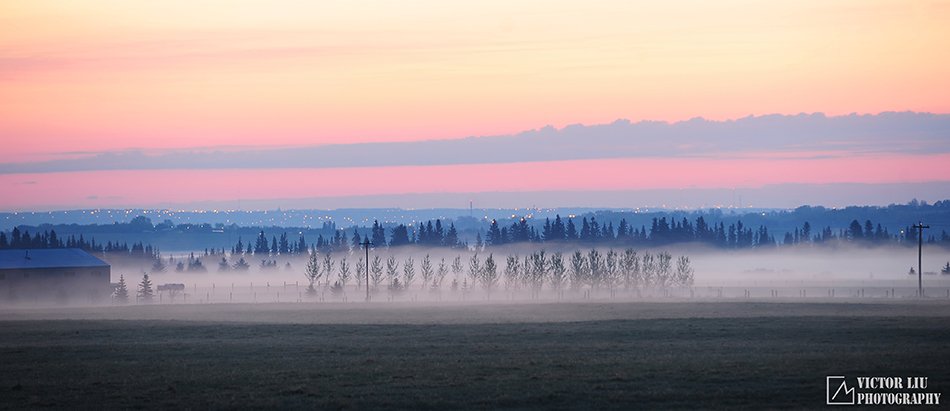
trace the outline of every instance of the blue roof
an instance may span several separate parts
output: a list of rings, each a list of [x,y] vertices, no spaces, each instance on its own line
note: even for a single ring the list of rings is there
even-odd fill
[[[7,269],[31,269],[85,267],[110,267],[107,263],[83,250],[75,248],[67,248],[65,249],[8,249],[0,250],[0,270]]]

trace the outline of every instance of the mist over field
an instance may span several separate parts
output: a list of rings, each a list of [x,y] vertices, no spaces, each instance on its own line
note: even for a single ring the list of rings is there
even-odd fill
[[[916,267],[916,250],[894,246],[870,247],[843,244],[835,248],[803,246],[770,250],[722,250],[694,244],[657,248],[626,248],[528,245],[497,247],[478,252],[416,247],[370,250],[371,301],[375,303],[456,302],[583,301],[618,302],[661,299],[757,298],[776,297],[801,301],[830,296],[829,290],[836,289],[835,297],[912,297],[916,294],[917,276],[908,274],[910,267]],[[204,257],[208,272],[176,272],[171,265],[162,273],[145,264],[119,262],[113,266],[113,284],[122,274],[132,291],[146,272],[154,285],[183,284],[185,289],[176,293],[157,292],[156,303],[186,303],[273,302],[358,303],[365,301],[366,267],[363,263],[365,252],[329,252],[332,267],[328,276],[324,267],[327,254],[318,252],[317,259],[322,271],[315,283],[315,292],[308,293],[309,280],[307,276],[308,256],[245,258],[249,265],[247,271],[219,271],[220,255]],[[690,285],[674,281],[663,284],[651,283],[638,271],[639,279],[627,280],[622,270],[613,285],[606,281],[595,285],[589,277],[576,280],[570,263],[574,252],[580,252],[587,264],[590,250],[597,250],[602,259],[610,252],[622,253],[629,249],[637,252],[638,258],[669,253],[672,258],[670,270],[675,277],[677,258],[686,256],[694,273]],[[939,273],[946,260],[950,261],[950,253],[943,247],[929,246],[923,249],[929,260],[922,280],[932,296],[945,296],[950,286],[950,276]],[[481,276],[472,274],[472,256],[477,257],[482,269],[488,257],[492,257],[496,266],[495,279],[489,290]],[[542,279],[528,279],[527,270],[534,270],[534,257],[543,250],[548,265]],[[560,284],[552,278],[551,258],[559,252],[565,266]],[[506,270],[508,257],[516,257],[519,272],[510,280]],[[341,280],[340,265],[345,260],[348,267],[346,284],[336,291],[332,286]],[[412,283],[406,288],[406,263],[412,260]],[[381,273],[375,285],[372,263],[378,257]],[[170,262],[188,260],[188,254],[172,255]],[[405,287],[395,291],[390,287],[394,278]],[[423,267],[427,256],[429,261],[429,279]],[[276,262],[274,267],[262,267],[262,261]],[[439,265],[444,265],[445,272],[440,280]],[[526,257],[530,259],[528,269],[523,269]],[[236,260],[227,255],[226,260],[232,265]],[[391,257],[395,273],[389,273]],[[458,270],[452,269],[457,257],[459,264]]]

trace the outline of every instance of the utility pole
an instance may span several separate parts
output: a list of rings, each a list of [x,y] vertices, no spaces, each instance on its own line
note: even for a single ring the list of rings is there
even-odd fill
[[[931,227],[928,225],[923,225],[922,222],[917,222],[919,223],[913,227],[917,228],[918,234],[918,295],[921,298],[923,298],[922,283],[922,249],[923,229]]]
[[[364,266],[365,266],[366,291],[366,301],[369,302],[370,300],[370,295],[369,272],[369,265],[370,263],[368,257],[369,246],[373,245],[368,238],[359,244],[364,247],[366,257]]]

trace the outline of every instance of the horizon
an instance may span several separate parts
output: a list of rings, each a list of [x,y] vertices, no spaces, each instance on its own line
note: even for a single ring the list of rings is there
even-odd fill
[[[173,224],[210,224],[216,227],[275,227],[315,229],[326,223],[338,225],[337,229],[368,227],[375,221],[385,225],[406,224],[411,227],[417,222],[435,221],[462,222],[466,225],[488,223],[492,221],[515,221],[521,218],[530,221],[538,221],[560,217],[566,221],[606,213],[637,215],[685,216],[717,218],[743,218],[751,216],[753,220],[803,212],[848,212],[861,214],[870,211],[895,212],[903,207],[946,207],[950,199],[944,199],[931,202],[914,198],[904,203],[893,203],[885,206],[873,205],[851,205],[843,207],[826,207],[818,205],[803,205],[793,208],[757,208],[753,207],[735,208],[673,208],[651,207],[618,208],[602,207],[454,208],[352,208],[330,209],[257,209],[238,210],[220,209],[207,210],[195,209],[143,209],[139,208],[113,209],[108,208],[10,212],[0,211],[0,216],[5,222],[0,232],[6,232],[10,227],[27,226],[90,224],[104,227],[117,223],[128,223],[143,216],[154,224],[169,222]],[[942,229],[949,227],[940,223],[936,227]],[[836,223],[844,225],[849,217]],[[940,213],[940,208],[930,210]]]

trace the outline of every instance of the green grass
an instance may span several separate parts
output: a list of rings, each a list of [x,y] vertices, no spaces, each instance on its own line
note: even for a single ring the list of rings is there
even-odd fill
[[[398,408],[426,409],[547,408],[553,409],[606,408],[823,408],[826,375],[929,376],[930,390],[941,391],[950,383],[950,317],[829,316],[737,317],[448,324],[299,324],[144,320],[38,320],[0,321],[0,407],[10,409],[37,408],[331,408],[335,409]]]

